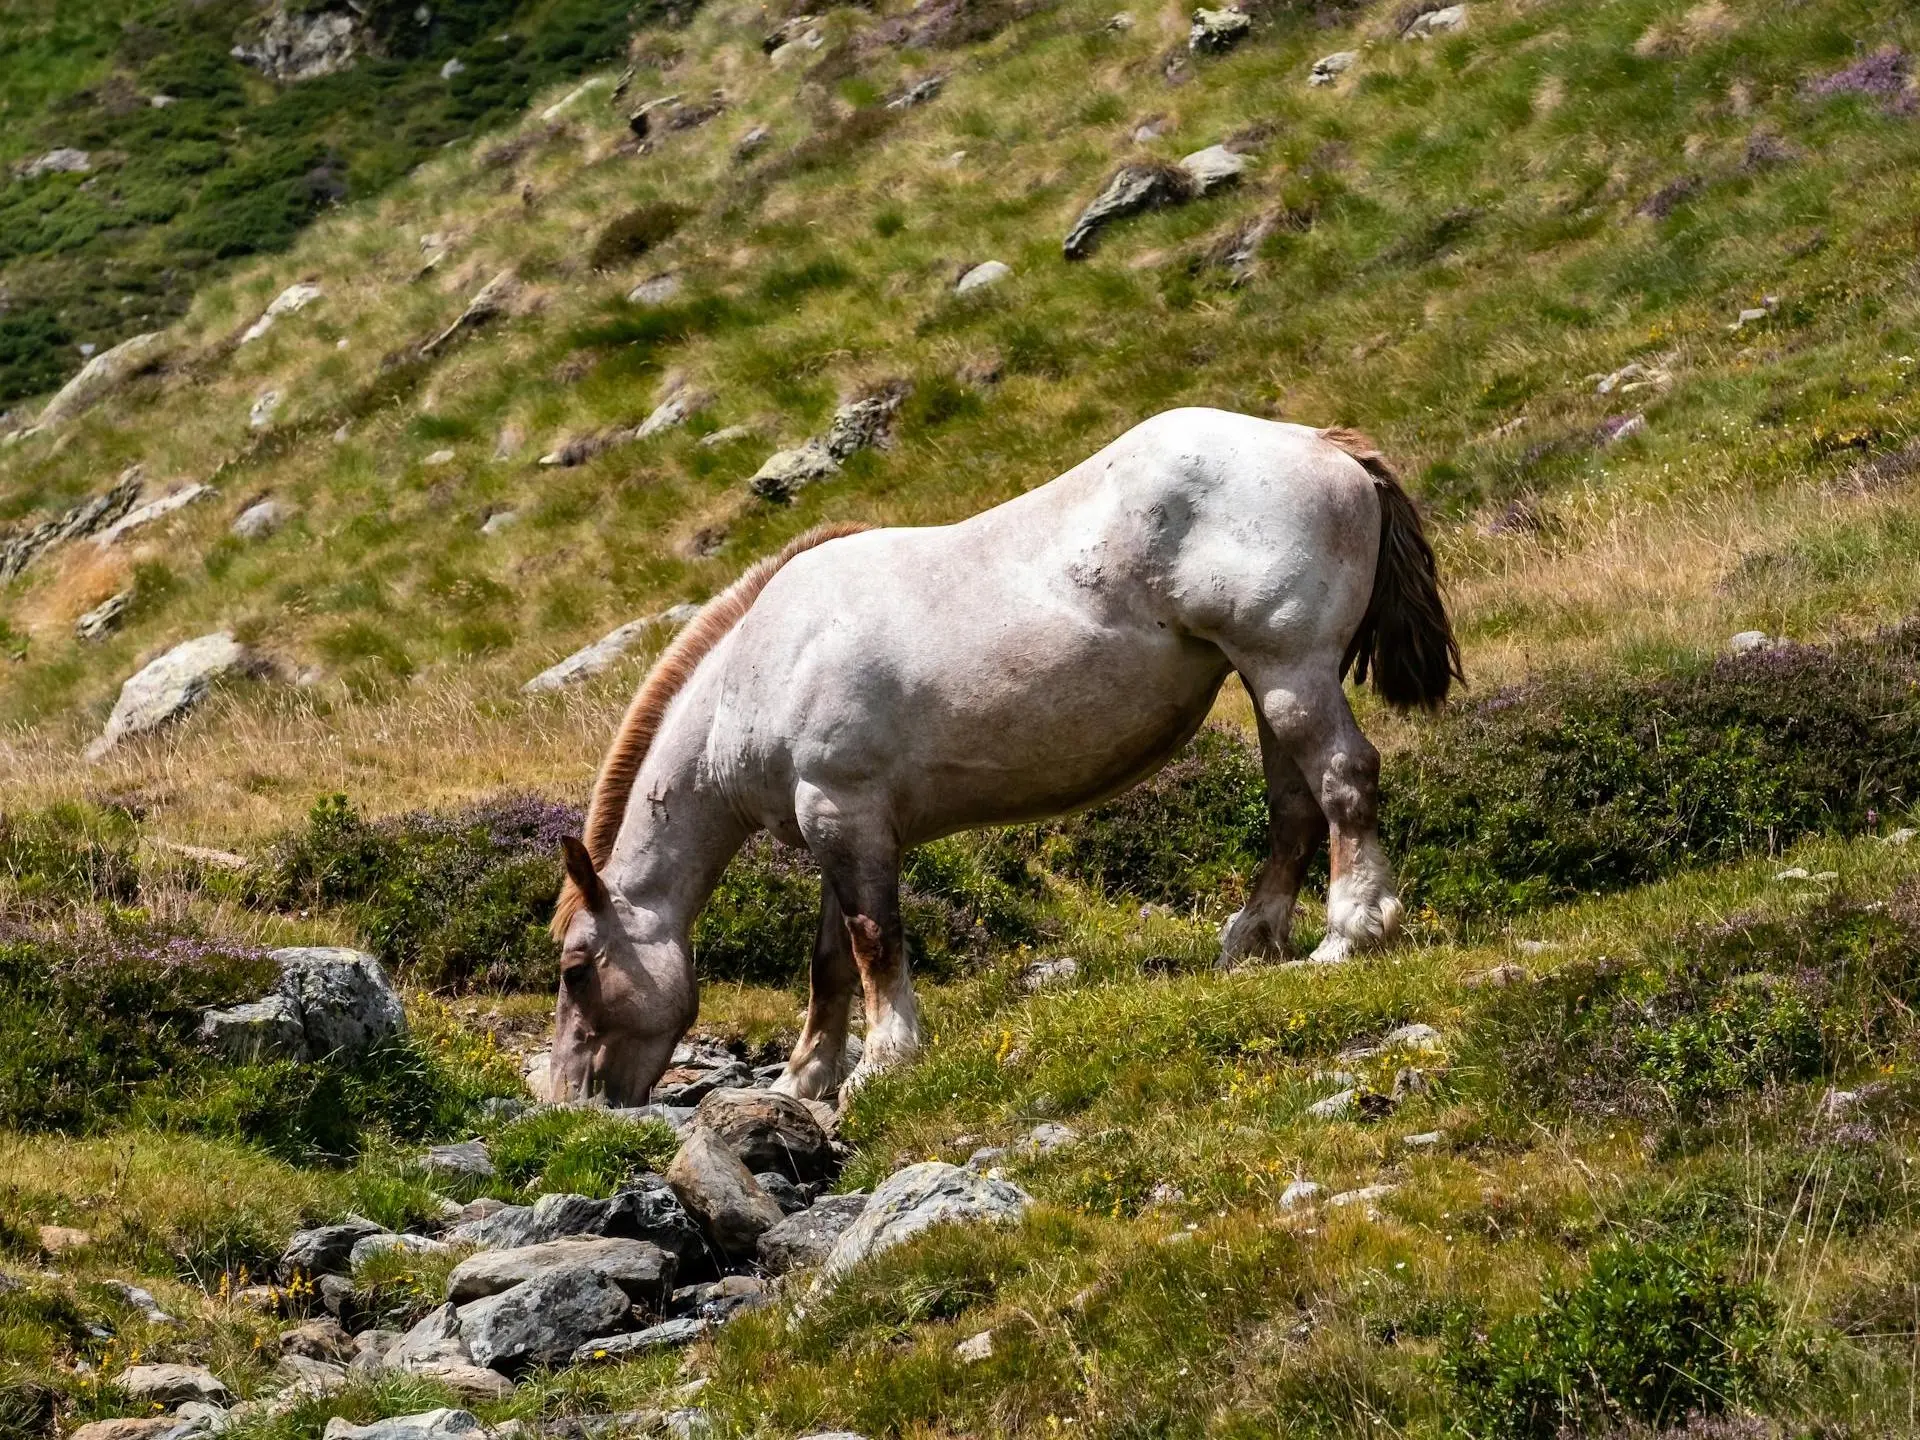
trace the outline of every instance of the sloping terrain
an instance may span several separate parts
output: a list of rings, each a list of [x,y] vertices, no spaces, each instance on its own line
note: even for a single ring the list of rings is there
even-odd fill
[[[1036,1203],[1017,1226],[942,1230],[813,1295],[801,1280],[682,1351],[529,1374],[475,1413],[539,1430],[620,1411],[744,1434],[1750,1435],[1911,1433],[1917,1345],[1912,1008],[1920,973],[1911,819],[1920,780],[1915,531],[1920,300],[1913,283],[1920,23],[1886,0],[1759,6],[1638,0],[1246,5],[1247,25],[1215,43],[1180,9],[938,0],[791,16],[725,1],[661,13],[569,4],[366,11],[378,50],[323,78],[276,82],[213,48],[266,18],[237,6],[61,7],[0,22],[8,163],[71,144],[108,159],[0,186],[10,436],[0,458],[0,1181],[0,1375],[0,1424],[34,1436],[133,1410],[114,1380],[139,1355],[208,1363],[240,1397],[270,1392],[284,1323],[232,1302],[298,1226],[358,1214],[422,1232],[444,1222],[421,1145],[484,1135],[500,1200],[620,1191],[671,1153],[653,1126],[504,1107],[550,1012],[552,855],[667,617],[821,519],[940,524],[1026,490],[1161,408],[1198,403],[1371,432],[1427,509],[1473,687],[1447,715],[1401,720],[1355,702],[1387,756],[1387,832],[1412,908],[1407,944],[1343,967],[1211,971],[1216,932],[1259,862],[1265,818],[1237,686],[1195,749],[1152,786],[1085,817],[927,848],[907,874],[930,1049],[847,1107],[845,1190],[987,1146]],[[407,985],[411,1038],[365,1062],[232,1062],[192,1042],[200,1010],[253,998],[272,945],[362,945]],[[704,1036],[762,1063],[792,1040],[814,881],[801,858],[757,844],[736,864],[699,933]],[[223,633],[239,658],[180,719],[88,754],[129,676],[182,643]],[[388,1371],[241,1425],[286,1439],[455,1399],[435,1380]],[[451,1259],[397,1257],[355,1276],[358,1312],[402,1326],[431,1311]],[[131,374],[47,405],[90,344],[154,330]],[[1062,241],[1116,176],[1164,202],[1105,225],[1080,259]],[[281,134],[326,148],[344,191],[292,170]],[[638,620],[594,665],[523,690],[557,661]],[[177,1323],[144,1320],[110,1281],[147,1285]],[[1210,189],[1179,162],[1217,145]]]

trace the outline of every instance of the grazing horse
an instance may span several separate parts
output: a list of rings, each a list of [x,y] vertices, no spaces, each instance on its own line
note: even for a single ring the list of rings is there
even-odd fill
[[[1240,674],[1254,702],[1269,798],[1271,853],[1222,935],[1222,961],[1285,951],[1302,876],[1323,838],[1332,842],[1326,936],[1312,958],[1333,962],[1393,936],[1402,912],[1377,834],[1378,754],[1356,725],[1341,685],[1349,670],[1397,707],[1439,705],[1460,665],[1419,514],[1380,455],[1363,437],[1195,407],[1157,415],[1051,482],[955,525],[921,528],[822,527],[798,538],[717,596],[662,654],[632,701],[592,793],[584,839],[564,842],[567,877],[552,927],[563,948],[551,1078],[552,1097],[643,1104],[698,1012],[690,929],[738,847],[760,829],[812,853],[824,878],[805,1027],[776,1089],[805,1098],[830,1097],[842,1086],[851,997],[863,987],[868,1031],[855,1082],[915,1051],[920,1027],[903,945],[898,873],[907,848],[962,830],[1050,817],[1112,797],[1159,769],[1195,735],[1229,671]]]

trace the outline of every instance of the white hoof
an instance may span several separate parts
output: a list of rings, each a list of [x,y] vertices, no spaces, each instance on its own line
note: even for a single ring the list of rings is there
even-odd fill
[[[1330,932],[1311,953],[1307,963],[1323,965],[1341,964],[1352,958],[1355,953],[1355,943],[1346,936],[1337,932]]]

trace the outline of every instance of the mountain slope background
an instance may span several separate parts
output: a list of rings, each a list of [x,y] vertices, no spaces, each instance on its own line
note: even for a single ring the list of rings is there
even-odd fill
[[[424,1057],[408,1082],[208,1072],[163,1032],[135,1074],[79,1040],[59,1063],[126,1104],[54,1110],[39,1071],[0,1071],[9,1264],[36,1256],[27,1223],[87,1223],[101,1239],[75,1281],[35,1273],[0,1342],[29,1430],[116,1411],[85,1285],[143,1275],[194,1318],[186,1335],[114,1332],[222,1360],[242,1387],[265,1387],[253,1321],[213,1302],[296,1223],[364,1209],[393,1224],[429,1213],[410,1146],[473,1129],[543,1025],[550,852],[664,626],[585,684],[529,696],[526,680],[617,626],[714,593],[753,559],[822,519],[944,523],[1041,483],[1157,410],[1198,403],[1373,433],[1428,511],[1473,689],[1451,714],[1402,720],[1355,701],[1388,756],[1390,835],[1417,903],[1407,948],[1336,971],[1209,972],[1214,932],[1258,861],[1262,823],[1243,695],[1163,784],[1081,821],[932,847],[909,877],[934,1040],[924,1062],[865,1091],[846,1119],[857,1183],[1065,1117],[1084,1144],[1014,1165],[1040,1212],[1009,1233],[936,1237],[832,1299],[737,1320],[686,1361],[727,1432],[1225,1434],[1904,1433],[1914,1400],[1911,864],[1900,836],[1914,804],[1917,386],[1915,18],[1884,0],[1751,7],[1666,0],[1495,0],[1437,28],[1424,5],[1251,3],[1243,40],[1197,51],[1178,7],[936,0],[797,15],[722,0],[669,12],[575,1],[353,12],[367,48],[335,75],[278,83],[227,53],[272,16],[216,3],[18,7],[0,22],[6,164],[83,147],[92,167],[0,186],[1,521],[15,537],[131,477],[147,500],[199,483],[211,492],[109,544],[67,540],[0,585],[0,896],[25,926],[0,974],[23,1025],[146,1036],[80,981],[132,924],[235,947],[313,939],[373,945],[409,979]],[[735,868],[701,939],[707,1032],[751,1049],[790,1040],[812,881],[796,859],[757,847]],[[174,726],[83,762],[126,676],[176,644],[220,630],[257,657]],[[1107,225],[1087,259],[1065,259],[1062,237],[1120,166],[1165,167],[1215,145],[1242,158],[1238,182]],[[488,1421],[660,1405],[687,1377],[670,1357],[528,1383]],[[881,442],[779,500],[748,486],[767,457],[827,433],[842,405],[898,401]],[[153,363],[74,418],[35,424],[87,345],[159,330]],[[1443,1062],[1353,1050],[1411,1021],[1440,1030]],[[1387,1191],[1337,1209],[1281,1209],[1292,1179]],[[333,1406],[366,1419],[434,1398],[388,1382]],[[1339,1074],[1382,1105],[1333,1121],[1307,1111]],[[1056,951],[1080,959],[1074,985],[1030,996],[1022,967]],[[245,879],[179,853],[180,844],[244,853]],[[233,521],[270,498],[282,523],[244,539]],[[83,640],[74,622],[118,595],[118,624]],[[296,283],[318,294],[241,338]],[[982,1365],[952,1351],[983,1328],[1000,1337]],[[959,278],[992,259],[1011,273],[961,294]],[[1729,658],[1740,631],[1787,643]],[[274,1433],[319,1433],[323,1406]]]

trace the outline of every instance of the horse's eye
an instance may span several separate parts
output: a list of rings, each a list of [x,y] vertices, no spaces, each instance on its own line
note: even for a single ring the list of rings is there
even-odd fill
[[[563,964],[561,980],[570,990],[582,987],[589,980],[594,968],[591,960],[583,957]]]

